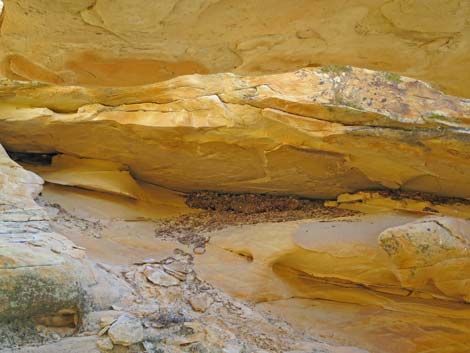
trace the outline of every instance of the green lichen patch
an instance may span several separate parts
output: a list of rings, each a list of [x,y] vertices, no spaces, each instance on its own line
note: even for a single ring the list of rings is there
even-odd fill
[[[396,255],[399,251],[400,246],[399,243],[396,238],[392,237],[384,237],[379,240],[382,248],[383,248],[388,255],[392,257],[392,256]]]
[[[386,72],[383,73],[385,79],[390,82],[394,83],[398,83],[397,84],[401,82],[401,76],[394,73]]]
[[[432,249],[431,248],[430,244],[418,244],[417,248],[416,249],[416,253],[418,254],[422,254],[429,255]]]
[[[4,319],[17,318],[30,318],[34,316],[54,313],[65,308],[70,309],[74,309],[78,312],[82,312],[85,301],[85,294],[78,281],[68,277],[65,269],[63,271],[50,271],[47,276],[46,272],[42,275],[32,270],[25,269],[24,271],[18,270],[16,276],[0,276],[0,320],[0,324]]]
[[[39,335],[34,323],[33,320],[15,319],[5,320],[0,321],[0,352],[4,348],[8,347],[12,347],[21,345],[34,343],[39,344],[45,343],[46,340],[44,336]]]
[[[364,110],[359,105],[354,102],[346,101],[341,99],[337,99],[339,100],[336,100],[336,103],[340,105],[344,106],[357,110]]]
[[[447,118],[447,117],[441,114],[432,114],[425,116],[425,118],[433,120],[446,120]]]
[[[447,116],[438,112],[435,113],[431,112],[433,113],[429,113],[422,116],[423,119],[431,123],[446,123],[444,122],[451,123],[458,123],[460,122],[460,118],[453,116]]]

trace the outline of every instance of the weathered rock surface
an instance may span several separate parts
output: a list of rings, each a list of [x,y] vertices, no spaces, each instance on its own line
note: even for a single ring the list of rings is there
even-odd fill
[[[28,330],[23,321],[34,320],[38,324],[47,326],[76,328],[80,317],[87,304],[86,289],[95,283],[90,269],[85,261],[85,252],[63,236],[52,231],[45,211],[34,202],[33,198],[42,188],[42,179],[30,172],[26,171],[8,157],[4,150],[0,146],[0,338],[0,346],[15,342],[14,334],[22,335],[22,330]],[[13,329],[14,335],[7,334],[7,329]],[[15,322],[19,325],[16,329],[11,327]]]
[[[127,314],[124,314],[118,318],[116,322],[112,324],[108,332],[108,334],[114,344],[128,346],[142,341],[144,337],[144,333],[143,328],[141,321],[137,318]]]
[[[304,67],[334,64],[356,66],[397,72],[429,81],[453,94],[469,96],[470,28],[469,24],[470,8],[468,1],[454,0],[373,0],[295,1],[259,0],[242,3],[228,0],[163,0],[158,2],[118,0],[78,0],[74,1],[6,0],[1,25],[0,47],[2,72],[11,78],[43,81],[57,83],[117,86],[143,84],[164,80],[184,74],[228,72],[247,74],[279,73]],[[28,38],[27,43],[19,38]]]
[[[69,239],[56,232],[45,209],[37,204],[34,199],[42,189],[43,180],[32,172],[27,171],[11,160],[0,145],[0,350],[17,345],[46,342],[73,334],[79,329],[85,317],[89,311],[108,307],[125,295],[129,295],[129,291],[125,284],[109,274],[105,275],[87,259],[84,248],[76,245]],[[25,352],[36,350],[25,348]]]
[[[363,191],[352,194],[340,194],[335,201],[325,201],[325,205],[329,207],[334,207],[367,213],[374,213],[387,212],[391,210],[409,212],[425,215],[440,215],[459,218],[470,219],[470,201],[465,199],[456,199],[442,198],[431,195],[424,195],[417,193],[407,193],[402,192],[395,194],[385,191],[372,192]]]
[[[179,284],[179,280],[176,278],[168,274],[163,270],[159,268],[153,268],[149,265],[144,272],[147,278],[151,283],[162,286],[167,287],[174,286]]]
[[[380,246],[384,249],[394,265],[393,272],[400,281],[403,287],[414,290],[436,293],[442,292],[445,297],[466,301],[470,303],[470,221],[448,218],[433,217],[421,219],[413,223],[388,229],[380,234],[379,239]]]
[[[466,352],[470,344],[470,336],[468,326],[470,320],[457,318],[441,313],[446,311],[445,306],[438,302],[425,303],[404,300],[400,303],[398,298],[383,297],[383,301],[397,304],[398,310],[389,307],[385,310],[379,306],[356,304],[317,299],[296,298],[258,304],[257,307],[281,316],[295,327],[310,333],[314,333],[326,338],[336,339],[340,337],[351,344],[365,348],[374,353],[422,353],[433,350],[437,352],[456,353]],[[426,313],[421,308],[435,308],[435,313]],[[324,286],[323,290],[328,291],[336,288]],[[352,291],[346,294],[350,296],[356,294],[361,295]],[[453,307],[455,314],[459,307]]]
[[[434,298],[466,302],[470,293],[468,267],[470,263],[469,242],[470,221],[445,217],[426,217],[410,223],[414,216],[378,215],[337,222],[288,222],[284,224],[264,224],[227,229],[213,234],[207,249],[210,256],[195,259],[204,278],[213,283],[220,283],[230,294],[257,301],[282,299],[298,296],[386,306],[386,301],[368,302],[374,297],[351,295],[335,299],[335,291],[316,287],[313,283],[330,283],[346,287],[362,286],[378,292],[417,298]],[[216,266],[221,262],[231,265],[223,267],[223,271]],[[299,284],[297,277],[307,279],[306,284]],[[219,247],[232,253],[220,252]],[[307,285],[309,277],[312,285]]]
[[[126,167],[114,162],[90,159],[82,159],[71,156],[63,155],[57,155],[52,158],[52,162],[50,166],[31,166],[33,171],[40,174],[43,179],[48,182],[60,185],[75,186],[90,190],[101,191],[113,194],[121,195],[135,199],[144,199],[143,192],[130,174]]]
[[[0,226],[0,319],[24,318],[39,315],[52,315],[61,310],[66,309],[77,314],[83,302],[84,294],[80,284],[86,276],[85,266],[82,261],[85,256],[84,252],[76,247],[69,241],[60,235],[51,231],[45,211],[34,203],[32,197],[41,190],[42,179],[30,172],[26,171],[9,159],[2,148],[0,154],[0,201],[1,205]]]
[[[365,353],[365,350],[343,344],[332,345],[316,338],[293,330],[282,321],[265,313],[256,311],[249,305],[229,296],[209,283],[201,281],[194,269],[191,257],[183,252],[175,252],[172,256],[159,261],[151,259],[129,267],[125,277],[132,286],[137,300],[131,300],[125,308],[128,313],[119,317],[103,335],[99,342],[109,336],[115,345],[114,349],[123,348],[119,345],[125,345],[132,351],[140,352],[144,348],[151,351],[157,348],[170,352],[242,352],[253,353],[262,351],[266,352],[289,351],[310,352],[321,351],[327,353]],[[146,274],[150,265],[156,265],[183,269],[189,274],[176,286],[163,287],[148,281]],[[209,304],[203,311],[190,305],[190,298],[203,297]],[[106,314],[105,322],[110,323],[110,315]]]
[[[39,207],[33,199],[41,191],[42,179],[18,166],[0,149],[0,347],[15,345],[14,335],[51,334],[52,339],[72,333],[82,324],[83,334],[93,336],[76,351],[152,351],[157,348],[171,352],[358,352],[351,345],[382,353],[463,352],[470,344],[470,222],[450,217],[417,218],[424,214],[470,218],[467,200],[397,198],[394,193],[367,189],[390,189],[470,199],[470,100],[447,95],[423,82],[388,72],[333,65],[313,69],[324,64],[351,65],[395,72],[427,80],[450,94],[469,97],[470,7],[465,1],[407,0],[299,1],[256,0],[243,4],[229,0],[164,0],[156,2],[117,0],[81,0],[75,1],[7,0],[0,18],[0,73],[10,78],[0,80],[0,142],[11,152],[56,154],[49,166],[21,161],[49,182]],[[377,214],[327,222],[299,221],[228,228],[211,234],[199,234],[203,228],[184,227],[181,234],[163,237],[154,220],[191,212],[179,191],[196,190],[282,194],[334,199],[328,206],[373,212],[393,209],[412,213]],[[300,330],[225,294],[220,289],[291,319]],[[58,233],[80,242],[99,263],[92,272],[82,249]],[[70,352],[72,342],[23,351]],[[90,303],[102,313],[83,315]]]
[[[212,298],[205,294],[200,294],[194,296],[189,299],[189,302],[192,308],[196,311],[201,312],[205,312],[211,304],[212,302]]]
[[[422,82],[402,77],[391,77],[387,73],[344,67],[328,67],[320,69],[304,69],[293,73],[255,77],[242,77],[231,74],[181,77],[153,85],[124,88],[89,88],[3,81],[0,111],[0,142],[10,150],[28,152],[59,152],[85,158],[107,160],[127,166],[135,178],[181,191],[206,189],[233,192],[260,192],[301,195],[310,197],[331,198],[343,193],[370,188],[387,188],[430,192],[447,196],[470,197],[469,131],[470,117],[470,101],[445,95]]]
[[[98,339],[96,343],[97,347],[102,351],[110,351],[113,349],[114,345],[112,341],[109,337],[103,337],[99,339]]]
[[[142,222],[129,222],[126,226],[123,221],[102,222],[103,238],[95,238],[93,227],[82,227],[79,236],[69,222],[61,222],[60,213],[52,222],[61,225],[62,233],[73,235],[73,240],[86,247],[89,256],[107,262],[120,264],[119,268],[105,266],[135,286],[135,298],[116,308],[118,316],[125,310],[139,317],[144,325],[144,345],[179,351],[217,347],[224,349],[244,346],[245,342],[255,345],[244,351],[255,353],[260,349],[273,352],[277,349],[310,352],[314,349],[335,352],[354,352],[354,348],[328,346],[323,343],[299,343],[306,339],[291,334],[281,322],[256,310],[252,311],[232,297],[226,296],[224,292],[239,298],[258,303],[255,307],[270,310],[322,341],[367,349],[371,352],[390,353],[413,353],[434,350],[461,353],[470,340],[469,307],[460,299],[444,297],[441,290],[433,290],[433,294],[403,288],[393,274],[400,271],[379,244],[378,237],[384,230],[407,224],[417,219],[421,214],[370,215],[355,219],[326,221],[307,220],[283,223],[231,227],[206,235],[211,238],[203,255],[190,255],[191,250],[183,244],[155,239],[154,227],[144,228]],[[62,207],[75,216],[78,228],[85,223],[79,221],[89,206],[100,201],[100,193],[47,184],[40,201],[50,197],[54,207]],[[179,285],[167,287],[154,284],[146,278],[147,267],[158,267],[181,280]],[[117,316],[104,312],[94,330],[86,329],[95,333],[113,323]],[[200,296],[214,299],[203,313],[190,303]],[[117,202],[134,203],[133,199],[110,195]],[[85,200],[72,195],[74,191],[78,195],[86,193],[90,196]],[[106,217],[121,217],[109,208]],[[96,220],[96,213],[89,211],[87,220]],[[379,286],[363,285],[372,281]],[[270,327],[265,324],[266,317],[270,320]],[[239,339],[233,343],[231,334]],[[49,192],[52,186],[56,194]],[[231,333],[227,335],[227,324]]]
[[[465,301],[468,294],[468,256],[465,252],[466,237],[463,225],[468,229],[468,221],[439,217],[413,221],[416,215],[391,214],[387,215],[374,214],[358,218],[325,222],[305,221],[276,224],[262,224],[229,228],[212,233],[205,256],[194,258],[199,276],[232,295],[259,303],[258,307],[269,310],[288,320],[292,325],[325,338],[343,339],[350,344],[381,353],[414,353],[432,350],[456,353],[464,352],[470,341],[470,307]],[[408,262],[405,266],[400,259],[427,261],[426,250],[438,255],[430,258],[431,265]],[[388,256],[385,238],[398,243],[396,255]]]

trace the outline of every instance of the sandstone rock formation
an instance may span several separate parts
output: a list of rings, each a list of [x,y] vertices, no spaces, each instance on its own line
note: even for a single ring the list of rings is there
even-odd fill
[[[256,352],[277,350],[307,352],[319,350],[329,353],[367,353],[360,348],[331,345],[295,331],[277,319],[269,319],[199,279],[193,267],[191,256],[173,244],[168,258],[158,245],[154,248],[161,260],[143,260],[139,264],[117,267],[101,264],[94,266],[86,260],[84,250],[56,232],[56,227],[46,213],[46,207],[40,207],[33,199],[41,191],[42,179],[13,162],[2,149],[0,155],[0,236],[0,349],[4,352],[30,353],[35,352],[61,353],[66,352],[88,353],[101,351],[132,352],[154,351],[158,348],[173,352],[213,351]],[[111,166],[111,164],[94,162],[78,164],[77,174],[81,176],[86,166],[100,174],[96,166]],[[39,347],[20,347],[17,351],[8,348],[29,342],[50,344]],[[56,176],[60,181],[67,180],[69,169]],[[131,203],[140,201],[121,195],[113,195]],[[79,332],[84,336],[61,340],[59,339]],[[88,226],[82,228],[82,237],[88,237],[90,230]],[[105,173],[111,180],[111,186],[115,173]],[[69,237],[73,229],[69,227],[65,232]],[[103,251],[113,252],[108,247]]]
[[[377,213],[393,211],[397,211],[408,212],[425,215],[441,215],[466,219],[470,219],[470,200],[466,199],[458,198],[453,199],[436,197],[435,195],[425,195],[417,193],[407,193],[405,192],[395,193],[387,191],[362,191],[352,194],[340,194],[335,201],[325,201],[325,205],[329,207],[334,207],[366,213]]]
[[[444,294],[444,296],[470,302],[470,279],[468,275],[468,269],[470,265],[470,223],[459,219],[443,218],[424,218],[414,223],[388,229],[379,235],[379,243],[394,264],[394,272],[404,287],[419,290],[429,287],[433,293],[435,288]]]
[[[87,307],[86,289],[95,283],[90,269],[85,260],[85,252],[61,235],[53,232],[49,224],[46,212],[33,201],[33,197],[41,191],[42,179],[30,172],[26,171],[10,159],[0,146],[0,334],[0,346],[9,342],[14,343],[14,337],[9,337],[8,330],[22,334],[21,330],[27,331],[28,323],[32,320],[41,325],[75,328],[79,325],[80,316]]]
[[[1,22],[0,57],[3,74],[16,79],[38,80],[53,83],[111,86],[136,85],[160,81],[184,74],[230,72],[245,74],[261,74],[285,72],[308,66],[347,65],[390,71],[426,80],[453,94],[470,97],[469,84],[470,6],[467,1],[455,0],[349,0],[293,1],[259,0],[242,3],[228,0],[162,0],[151,4],[147,1],[101,0],[50,1],[46,3],[40,0],[6,0],[4,13]]]
[[[470,200],[470,87],[470,7],[465,0],[299,1],[162,0],[157,2],[118,0],[43,1],[39,0],[7,0],[0,3],[0,73],[7,77],[0,80],[0,142],[15,160],[44,179],[22,168],[0,148],[0,349],[27,342],[44,343],[80,332],[85,336],[39,348],[24,348],[23,352],[93,352],[245,352],[346,352],[415,353],[432,352],[461,353],[470,346]],[[323,212],[349,217],[331,220],[289,218],[290,208],[273,219],[259,211],[268,203],[274,210],[278,206],[272,194],[290,195],[278,204],[320,202],[294,199],[289,196],[327,199]],[[270,194],[262,204],[220,208],[196,202],[184,192],[203,191]],[[230,227],[219,216],[238,218],[245,211],[248,223],[279,221]],[[364,216],[330,207],[372,213]],[[248,202],[246,195],[233,204]],[[270,313],[285,317],[290,325]]]
[[[135,178],[180,191],[203,190],[289,194],[322,198],[333,198],[342,193],[371,188],[386,188],[429,192],[445,196],[470,197],[468,153],[469,147],[468,135],[470,104],[468,100],[445,95],[422,82],[381,72],[334,66],[320,69],[305,69],[281,75],[244,77],[228,74],[183,77],[157,84],[126,88],[88,88],[69,86],[51,86],[35,83],[3,81],[0,123],[0,142],[13,151],[67,154],[84,158],[106,160],[127,166]]]
[[[300,0],[296,1],[172,0],[0,0],[0,351],[7,353],[268,353],[464,353],[470,348],[470,1],[458,0]]]
[[[308,220],[275,224],[271,223],[228,228],[210,234],[211,240],[207,247],[206,256],[196,257],[196,268],[201,277],[235,296],[259,303],[258,307],[270,310],[285,318],[292,324],[309,332],[341,337],[351,344],[377,352],[415,353],[430,350],[458,353],[463,352],[470,343],[468,295],[469,291],[468,282],[468,221],[441,217],[417,219],[419,215],[401,214],[374,214],[351,219],[323,222]],[[392,340],[394,345],[387,344]]]
[[[102,191],[113,194],[121,195],[135,199],[142,198],[140,187],[132,177],[126,167],[114,162],[89,159],[80,159],[72,156],[62,155],[53,156],[51,165],[47,167],[32,167],[36,172],[40,172],[41,176],[47,181],[55,184],[75,186],[90,190]]]
[[[414,216],[380,215],[356,220],[319,223],[293,222],[280,225],[270,224],[228,229],[213,235],[208,248],[213,257],[197,258],[202,272],[212,282],[219,283],[231,294],[257,301],[265,301],[288,298],[296,296],[387,306],[387,302],[367,295],[335,298],[335,290],[325,291],[317,288],[322,282],[346,287],[363,286],[378,292],[410,297],[447,299],[445,300],[467,302],[470,294],[468,267],[470,256],[468,249],[469,239],[468,230],[470,222],[458,219],[442,217],[422,218],[410,223]],[[217,255],[220,262],[233,262],[222,272],[217,270]],[[295,273],[308,281],[302,285]],[[218,247],[230,251],[233,255],[220,252]]]

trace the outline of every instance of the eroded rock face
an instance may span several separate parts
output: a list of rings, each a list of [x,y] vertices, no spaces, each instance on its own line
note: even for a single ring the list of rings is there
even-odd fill
[[[41,166],[33,165],[31,166],[36,172],[41,174],[45,181],[59,185],[63,185],[76,186],[84,189],[104,192],[136,199],[143,198],[142,191],[125,166],[110,161],[89,159],[82,159],[71,156],[63,155],[58,155],[53,157],[50,166]]]
[[[421,289],[427,287],[433,288],[434,286],[446,296],[470,302],[470,279],[468,275],[470,266],[470,222],[458,219],[434,217],[435,218],[424,218],[410,224],[388,229],[379,235],[379,242],[381,246],[387,253],[395,268],[394,272],[404,287],[415,289]]]
[[[470,262],[469,243],[469,221],[447,217],[436,217],[422,218],[414,221],[411,215],[375,215],[353,220],[321,223],[315,222],[287,222],[283,224],[263,224],[228,229],[212,235],[211,242],[208,246],[209,260],[203,257],[196,259],[203,277],[222,286],[231,294],[259,302],[298,297],[322,299],[366,305],[391,306],[385,298],[390,294],[406,297],[467,302],[470,294],[468,266]],[[231,264],[218,269],[216,263]],[[360,291],[361,286],[372,291]],[[221,252],[220,248],[227,250],[231,253]]]
[[[26,326],[23,321],[34,320],[37,324],[49,326],[61,326],[74,328],[78,326],[79,317],[86,305],[86,288],[94,283],[90,270],[85,262],[85,253],[66,238],[52,231],[45,211],[34,202],[33,198],[42,189],[42,179],[30,172],[26,171],[8,157],[4,150],[0,146],[0,338],[0,346],[14,342],[14,338],[8,335],[9,326],[18,322],[19,326],[12,332],[21,335]]]
[[[451,0],[398,0],[310,1],[280,2],[276,0],[259,0],[242,3],[228,0],[163,0],[158,2],[118,0],[85,0],[62,2],[44,2],[40,0],[7,0],[1,26],[1,52],[2,72],[11,78],[46,81],[52,83],[85,84],[113,86],[145,84],[168,79],[179,75],[199,73],[233,72],[245,74],[279,73],[304,67],[334,64],[356,66],[397,72],[433,82],[452,94],[469,96],[469,26],[470,8],[467,1]],[[28,44],[17,38],[28,38]]]
[[[388,188],[429,192],[447,196],[470,197],[469,136],[470,104],[468,100],[444,95],[423,82],[401,77],[390,77],[387,73],[344,67],[327,67],[320,69],[305,69],[286,74],[255,77],[243,77],[230,74],[182,77],[158,84],[127,88],[86,88],[70,86],[51,86],[35,83],[3,81],[1,89],[4,98],[0,107],[0,140],[9,150],[31,152],[59,152],[80,157],[112,161],[128,166],[132,175],[139,179],[180,191],[203,190],[289,194],[331,199],[341,193],[370,188]]]

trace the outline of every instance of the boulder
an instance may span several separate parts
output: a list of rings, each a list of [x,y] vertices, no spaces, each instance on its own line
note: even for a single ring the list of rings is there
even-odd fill
[[[148,280],[152,283],[160,286],[167,287],[178,285],[181,284],[179,280],[173,276],[166,273],[163,269],[159,268],[154,268],[150,266],[147,266],[144,271],[144,273]]]
[[[470,222],[465,220],[447,217],[431,217],[420,219],[415,222],[388,229],[381,233],[379,237],[380,246],[384,249],[393,264],[395,274],[404,288],[408,288],[414,291],[429,291],[438,297],[447,298],[463,301],[470,302]]]

